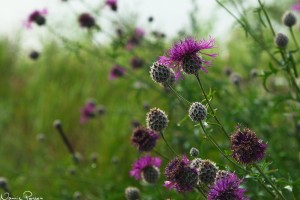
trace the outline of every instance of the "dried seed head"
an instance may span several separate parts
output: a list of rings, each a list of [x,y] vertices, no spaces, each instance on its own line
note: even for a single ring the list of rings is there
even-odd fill
[[[289,27],[291,27],[295,25],[297,21],[297,18],[296,17],[292,12],[288,11],[283,15],[282,20],[283,24]]]
[[[231,173],[229,171],[223,170],[218,170],[216,175],[215,182],[219,181],[220,179],[227,178]]]
[[[183,60],[182,70],[187,74],[196,74],[199,70],[201,68],[202,64],[201,60],[197,57],[193,58],[188,57]]]
[[[230,78],[232,83],[236,86],[239,86],[241,82],[241,76],[239,74],[235,73],[231,74]]]
[[[61,128],[62,124],[60,120],[55,120],[53,123],[54,128],[58,129]]]
[[[144,181],[149,184],[155,184],[158,180],[160,176],[160,172],[158,168],[154,166],[149,166],[144,168],[141,175],[143,180]]]
[[[202,160],[199,169],[199,179],[201,183],[207,184],[209,185],[214,183],[216,175],[218,170],[214,163],[209,160]]]
[[[153,108],[147,113],[146,118],[147,127],[158,132],[159,132],[166,128],[168,123],[168,119],[167,116],[164,111],[161,110],[157,108]]]
[[[198,157],[199,155],[199,150],[197,148],[193,147],[190,149],[190,155],[193,157]]]
[[[275,38],[275,44],[280,48],[286,48],[287,44],[288,46],[288,41],[289,41],[287,36],[281,33],[278,33]]]
[[[0,188],[4,188],[3,189],[7,188],[8,184],[7,183],[7,179],[3,177],[0,177]]]
[[[163,83],[167,81],[170,75],[170,71],[167,67],[156,62],[150,67],[150,75],[153,81],[157,82],[158,83]]]
[[[40,53],[34,50],[30,52],[29,57],[33,60],[34,60],[38,59],[40,54],[38,54]]]
[[[140,190],[138,188],[134,187],[127,187],[125,190],[125,196],[127,200],[139,200],[141,199]]]
[[[82,200],[82,196],[81,192],[77,191],[75,193],[74,191],[73,198],[74,196],[74,200]]]
[[[190,106],[189,113],[189,117],[190,117],[192,121],[197,122],[199,122],[205,119],[207,115],[207,112],[205,106],[203,105],[199,102],[195,102]]]
[[[200,167],[202,160],[200,158],[196,158],[192,160],[190,166],[192,168],[194,168],[198,170]]]

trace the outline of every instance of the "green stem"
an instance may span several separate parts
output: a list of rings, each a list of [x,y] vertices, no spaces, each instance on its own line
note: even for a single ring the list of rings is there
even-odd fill
[[[289,30],[295,44],[297,48],[296,50],[298,51],[300,49],[299,46],[299,45],[294,34],[292,27],[290,27]]]
[[[272,182],[264,173],[257,164],[253,164],[253,165],[264,178],[272,187],[275,191],[282,199],[286,200],[286,199],[277,188]]]
[[[192,105],[190,104],[192,103],[187,100],[174,90],[172,86],[168,83],[166,83],[168,87],[180,101],[185,105],[187,104],[188,105]]]
[[[206,131],[204,126],[202,122],[200,122],[201,127],[206,136],[210,141],[219,151],[227,160],[237,167],[243,170],[244,171],[246,170],[231,160],[223,151],[213,138],[209,136],[209,135]]]
[[[263,4],[262,4],[261,0],[258,0],[260,6],[266,18],[270,28],[274,37],[276,36],[274,35],[276,35],[273,27],[271,23],[271,21],[265,9]]]
[[[171,159],[161,153],[155,149],[153,151],[160,156],[167,160],[169,160]]]
[[[220,122],[218,118],[217,118],[214,110],[211,105],[209,100],[205,92],[201,82],[198,74],[195,74],[196,77],[199,85],[205,98],[210,109],[213,115],[213,117],[220,126],[222,130],[227,137],[229,140],[230,138],[228,134],[221,123]]]
[[[196,189],[201,193],[204,198],[206,198],[206,196],[204,192],[203,191],[200,186],[196,186]]]
[[[168,147],[174,154],[176,157],[177,155],[177,153],[175,151],[169,144],[165,138],[162,131],[161,130],[160,134],[164,141]]]

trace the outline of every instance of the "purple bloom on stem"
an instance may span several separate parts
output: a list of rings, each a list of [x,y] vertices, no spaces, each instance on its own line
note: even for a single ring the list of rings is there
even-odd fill
[[[126,49],[131,50],[135,47],[139,45],[145,34],[145,31],[143,29],[139,28],[135,28],[133,34],[128,40],[126,45]]]
[[[114,66],[111,70],[109,74],[109,80],[113,80],[119,77],[120,77],[124,76],[126,69],[120,66],[116,65],[117,66]]]
[[[109,6],[111,9],[111,10],[116,11],[117,9],[117,0],[106,0],[105,4]]]
[[[168,163],[165,169],[165,175],[167,180],[164,185],[166,187],[169,189],[173,189],[174,188],[179,192],[181,192],[192,191],[195,186],[197,185],[198,181],[198,177],[197,170],[194,168],[190,167],[190,162],[186,156],[181,157],[183,158],[177,157],[175,158]]]
[[[147,128],[141,127],[137,127],[133,132],[131,139],[133,145],[137,147],[139,151],[146,151],[144,152],[150,151],[156,146],[156,142],[159,138],[159,135],[153,130]]]
[[[145,156],[143,157],[134,162],[131,172],[130,170],[130,176],[134,177],[137,180],[141,180],[142,176],[142,171],[148,167],[155,167],[159,168],[161,166],[162,160],[158,157]]]
[[[44,16],[48,14],[48,10],[46,8],[39,11],[40,10],[37,10],[33,11],[28,17],[26,21],[23,23],[26,28],[29,29],[32,27],[32,23],[35,23],[40,26],[45,24],[46,22],[46,20]]]
[[[141,58],[137,57],[133,57],[131,60],[131,65],[133,69],[135,69],[142,68],[144,64],[144,60]]]
[[[200,69],[206,72],[208,71],[205,69],[211,65],[211,61],[207,61],[201,56],[203,55],[216,58],[217,54],[208,54],[202,51],[205,50],[215,48],[215,39],[211,37],[207,40],[203,39],[197,42],[193,37],[188,37],[183,40],[174,44],[168,51],[165,56],[161,56],[158,61],[160,63],[171,68],[177,68],[176,75],[177,80],[180,75],[181,68],[185,72],[189,74],[194,74]]]
[[[219,180],[211,187],[207,197],[208,200],[245,200],[249,198],[244,197],[244,191],[245,193],[246,189],[239,188],[240,184],[244,181],[242,180],[240,180],[234,173],[231,173],[230,175],[226,177]]]
[[[96,106],[95,102],[91,101],[88,101],[85,105],[81,110],[80,123],[83,124],[87,122],[88,120],[89,119],[94,117],[95,115]]]
[[[244,164],[252,164],[264,158],[267,147],[267,144],[265,143],[260,139],[256,136],[255,132],[254,132],[247,128],[242,129],[241,131],[239,127],[237,127],[236,131],[232,134],[230,139],[231,141],[231,145],[232,157],[238,162]]]

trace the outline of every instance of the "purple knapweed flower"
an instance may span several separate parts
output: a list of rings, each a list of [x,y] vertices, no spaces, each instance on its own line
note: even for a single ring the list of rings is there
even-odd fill
[[[111,9],[111,10],[116,11],[117,11],[117,0],[106,0],[105,4],[109,6]]]
[[[86,28],[90,28],[94,26],[95,26],[95,20],[90,14],[86,13],[82,13],[78,18],[78,21],[81,27]]]
[[[118,65],[117,65],[113,67],[112,68],[109,74],[109,80],[113,80],[120,77],[124,76],[126,69]]]
[[[132,61],[130,62],[133,69],[138,69],[143,67],[144,63],[145,63],[143,59],[138,57],[134,57],[130,60]]]
[[[30,29],[32,27],[32,23],[35,23],[40,26],[44,25],[46,22],[45,15],[49,14],[48,13],[48,10],[45,8],[41,10],[36,10],[31,13],[28,17],[26,21],[23,22],[25,23],[23,23],[25,27],[25,28]]]
[[[249,198],[244,197],[244,191],[245,193],[246,189],[239,188],[240,184],[244,181],[242,180],[241,180],[233,173],[230,174],[230,175],[217,181],[210,189],[209,193],[208,191],[207,199],[210,200],[245,200]]]
[[[292,8],[291,6],[292,10],[296,11],[300,11],[300,1],[297,1],[299,2],[293,5],[292,4]]]
[[[134,162],[132,169],[130,172],[130,176],[134,177],[137,180],[141,180],[142,178],[142,174],[143,170],[144,170],[148,167],[155,167],[159,168],[161,166],[162,160],[158,157],[144,156]]]
[[[159,135],[153,130],[147,128],[141,127],[137,127],[133,132],[131,139],[133,145],[137,147],[139,151],[146,151],[144,152],[150,151],[156,146],[156,142],[158,138],[159,140]]]
[[[188,74],[196,74],[198,71],[200,69],[206,72],[208,71],[205,69],[211,65],[211,61],[208,61],[202,58],[203,55],[216,58],[217,54],[212,54],[204,53],[203,50],[215,48],[215,39],[211,37],[208,40],[204,39],[198,41],[191,37],[188,37],[176,43],[169,49],[165,55],[160,57],[158,61],[160,63],[171,68],[177,68],[176,75],[177,80],[180,75],[181,69]]]
[[[129,38],[127,42],[126,47],[127,50],[131,50],[135,47],[139,45],[145,34],[145,31],[143,29],[139,28],[135,28],[133,33],[131,37]]]
[[[168,163],[165,169],[165,175],[167,180],[165,182],[164,186],[169,189],[173,189],[174,188],[179,192],[183,192],[192,191],[195,186],[197,185],[198,181],[198,176],[197,171],[194,167],[193,169],[190,165],[190,162],[186,156],[181,157],[183,158],[177,157],[175,158]]]
[[[244,164],[252,164],[264,158],[265,152],[267,148],[267,144],[265,143],[260,139],[256,136],[255,132],[254,132],[247,128],[244,128],[242,131],[238,126],[236,130],[230,137],[231,142],[231,146],[232,156],[237,162]]]
[[[80,121],[81,125],[82,124],[86,123],[89,119],[94,117],[95,116],[96,106],[95,102],[91,101],[88,101],[81,110]]]

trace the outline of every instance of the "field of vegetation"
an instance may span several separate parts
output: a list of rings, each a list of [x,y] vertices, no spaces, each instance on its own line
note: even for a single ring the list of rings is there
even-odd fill
[[[191,12],[191,29],[179,32],[177,38],[170,38],[158,30],[146,31],[141,27],[136,27],[134,21],[112,21],[114,31],[106,45],[95,42],[94,35],[107,32],[95,20],[98,16],[96,12],[78,13],[78,27],[73,29],[80,32],[76,38],[71,39],[54,30],[47,20],[52,13],[37,11],[29,16],[26,26],[35,29],[46,29],[54,38],[44,44],[42,51],[23,52],[19,43],[2,38],[0,42],[0,158],[0,183],[2,199],[34,197],[38,199],[129,199],[221,199],[300,199],[300,79],[298,74],[300,70],[299,27],[299,12],[294,5],[294,11],[286,13],[294,2],[279,3],[275,1],[264,2],[259,0],[251,7],[242,1],[228,0],[219,2],[219,9],[228,10],[227,15],[236,19],[227,42],[214,38],[214,31],[207,20],[207,26],[199,25],[196,10]],[[134,162],[148,155],[161,159],[161,163],[149,164],[140,169],[139,175],[132,172],[137,167]],[[117,13],[117,2],[107,0],[105,6]],[[226,170],[227,175],[217,180],[218,170]],[[200,163],[198,167],[191,165],[196,158]],[[156,110],[162,116],[153,119]],[[155,23],[151,16],[146,23]],[[150,132],[157,135],[156,139],[151,138]]]

